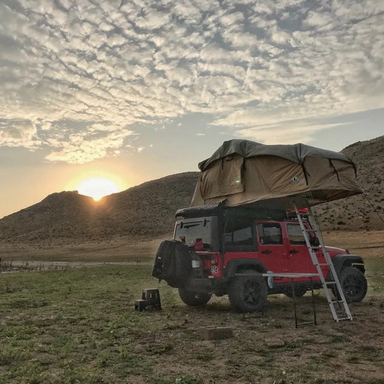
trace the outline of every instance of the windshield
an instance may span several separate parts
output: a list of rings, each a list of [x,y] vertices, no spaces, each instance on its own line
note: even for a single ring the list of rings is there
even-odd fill
[[[203,250],[212,251],[218,251],[218,240],[217,221],[217,217],[214,216],[212,217],[194,218],[177,221],[175,226],[174,239],[179,240],[185,240],[185,244],[190,245],[197,241],[202,241],[203,245]]]

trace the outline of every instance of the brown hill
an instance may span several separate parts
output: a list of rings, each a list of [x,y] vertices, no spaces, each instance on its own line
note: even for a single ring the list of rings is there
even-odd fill
[[[198,172],[187,172],[166,177],[145,183],[122,192],[106,196],[100,202],[95,202],[92,198],[78,194],[77,191],[56,193],[50,195],[39,203],[8,216],[0,220],[0,240],[16,242],[63,239],[86,240],[102,240],[117,236],[127,236],[139,239],[149,239],[155,236],[171,233],[174,225],[174,214],[178,208],[189,206],[198,176]]]
[[[34,240],[47,239],[61,237],[76,237],[85,233],[94,213],[94,200],[87,196],[80,195],[76,192],[63,192],[51,194],[39,203],[29,207],[11,215],[7,216],[0,220],[0,239],[17,240]]]
[[[357,166],[358,182],[366,194],[360,195],[326,204],[316,207],[315,212],[317,214],[324,230],[359,230],[384,229],[384,224],[381,218],[384,218],[384,136],[379,137],[368,141],[354,143],[341,151],[350,156]]]
[[[100,241],[118,236],[125,236],[136,239],[149,239],[171,233],[174,225],[174,213],[178,208],[189,206],[198,176],[198,172],[187,172],[158,179],[103,198],[99,203],[90,198],[74,192],[63,192],[50,195],[39,203],[8,216],[0,220],[0,240],[14,242],[64,239]],[[342,150],[355,161],[358,167],[358,179],[372,205],[362,195],[319,206],[315,210],[324,230],[355,230],[384,229],[384,225],[375,210],[384,217],[384,136],[372,140],[356,143]]]
[[[155,236],[173,232],[174,220],[174,215],[177,209],[181,207],[189,206],[198,176],[198,172],[187,172],[166,177],[145,183],[122,192],[107,196],[103,199],[98,214],[100,228],[97,232],[102,233],[107,236],[120,235],[127,235],[149,239]]]

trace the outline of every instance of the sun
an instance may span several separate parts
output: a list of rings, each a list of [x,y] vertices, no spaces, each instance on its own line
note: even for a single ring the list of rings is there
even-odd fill
[[[112,181],[106,178],[95,177],[95,178],[87,179],[79,184],[76,188],[80,194],[92,197],[96,201],[100,200],[103,197],[120,191],[120,188]]]

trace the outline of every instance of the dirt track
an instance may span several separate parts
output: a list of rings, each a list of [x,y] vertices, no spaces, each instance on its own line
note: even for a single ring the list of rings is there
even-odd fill
[[[149,265],[152,263],[146,262],[136,262],[132,261],[122,262],[80,262],[46,261],[22,261],[17,260],[13,261],[7,262],[2,262],[1,265],[0,272],[7,273],[23,271],[55,270],[76,269],[96,267],[104,266],[129,265]]]

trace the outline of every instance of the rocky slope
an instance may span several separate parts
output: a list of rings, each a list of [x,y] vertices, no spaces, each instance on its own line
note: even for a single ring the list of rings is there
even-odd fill
[[[174,213],[181,207],[189,206],[198,176],[198,172],[187,172],[148,182],[121,192],[107,196],[96,203],[92,198],[78,194],[76,191],[56,193],[50,195],[39,203],[8,216],[0,220],[0,240],[17,242],[22,241],[32,241],[62,239],[87,240],[103,240],[117,236],[126,236],[142,239],[151,239],[152,237],[172,232],[174,223]]]
[[[384,229],[384,224],[380,216],[384,219],[384,135],[375,139],[367,141],[355,143],[345,148],[342,152],[348,155],[356,163],[359,183],[366,194],[356,196],[346,199],[337,201],[317,207],[315,211],[322,225],[322,228],[327,230],[342,229],[351,230]]]

